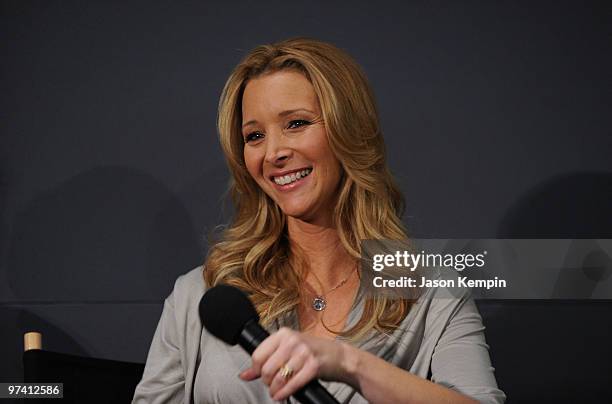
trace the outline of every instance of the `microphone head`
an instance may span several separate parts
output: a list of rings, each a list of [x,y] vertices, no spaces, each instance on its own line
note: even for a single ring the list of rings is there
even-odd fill
[[[239,289],[235,287],[227,285],[218,285],[208,290],[202,298],[199,307],[200,318],[206,330],[216,337],[231,345],[236,345],[239,337],[247,322],[251,320],[259,321],[259,316],[252,303],[246,295]]]

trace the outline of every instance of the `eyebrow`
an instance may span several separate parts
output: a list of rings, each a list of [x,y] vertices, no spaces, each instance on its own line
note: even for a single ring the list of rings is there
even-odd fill
[[[278,116],[282,118],[288,115],[290,115],[296,112],[304,111],[312,114],[316,113],[312,111],[305,108],[297,108],[299,109],[286,110],[279,113]],[[242,125],[242,128],[252,125],[257,123],[257,121],[255,120],[250,120]]]

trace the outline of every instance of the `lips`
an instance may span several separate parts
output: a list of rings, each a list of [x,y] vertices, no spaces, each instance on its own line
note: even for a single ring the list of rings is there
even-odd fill
[[[312,172],[312,168],[309,167],[304,169],[292,171],[292,172],[283,173],[282,175],[272,176],[271,179],[273,182],[280,186],[292,184],[299,181],[304,178],[308,176]]]

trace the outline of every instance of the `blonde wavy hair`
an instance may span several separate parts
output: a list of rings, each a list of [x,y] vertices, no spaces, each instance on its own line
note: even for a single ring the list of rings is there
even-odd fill
[[[296,250],[292,251],[287,236],[286,217],[273,200],[264,193],[248,173],[243,156],[244,141],[241,133],[242,117],[241,105],[243,92],[249,80],[285,69],[301,72],[311,83],[319,101],[330,147],[342,166],[343,171],[334,213],[335,226],[342,244],[350,256],[358,260],[361,254],[361,240],[370,239],[408,240],[407,234],[400,219],[404,206],[404,201],[386,165],[384,144],[373,93],[361,68],[347,53],[328,43],[306,38],[296,38],[257,47],[248,54],[232,72],[225,85],[219,102],[218,129],[220,140],[232,177],[229,190],[235,207],[234,219],[210,249],[205,261],[204,279],[207,285],[228,284],[241,288],[250,296],[264,324],[271,324],[275,319],[290,313],[300,302],[300,284],[303,280],[303,272],[295,267]],[[386,333],[396,328],[408,313],[412,301],[375,295],[366,299],[362,318],[347,331],[330,330],[341,336],[357,339],[374,329]]]

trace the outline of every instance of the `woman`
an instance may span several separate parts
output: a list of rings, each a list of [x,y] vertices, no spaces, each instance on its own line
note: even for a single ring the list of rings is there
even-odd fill
[[[265,402],[284,400],[313,378],[319,378],[340,402],[407,403],[430,402],[503,402],[506,396],[497,388],[484,339],[482,322],[473,302],[467,295],[457,299],[436,299],[437,290],[424,290],[416,301],[360,293],[360,240],[371,239],[408,240],[400,219],[404,202],[386,167],[383,142],[373,95],[361,70],[346,53],[324,42],[300,38],[255,48],[235,69],[227,81],[220,101],[218,123],[221,143],[232,174],[231,193],[236,209],[235,219],[210,250],[204,265],[179,278],[165,305],[148,357],[145,372],[135,394],[134,402]],[[271,334],[250,357],[239,347],[228,347],[201,328],[197,306],[206,288],[222,283],[237,286],[249,295]]]

